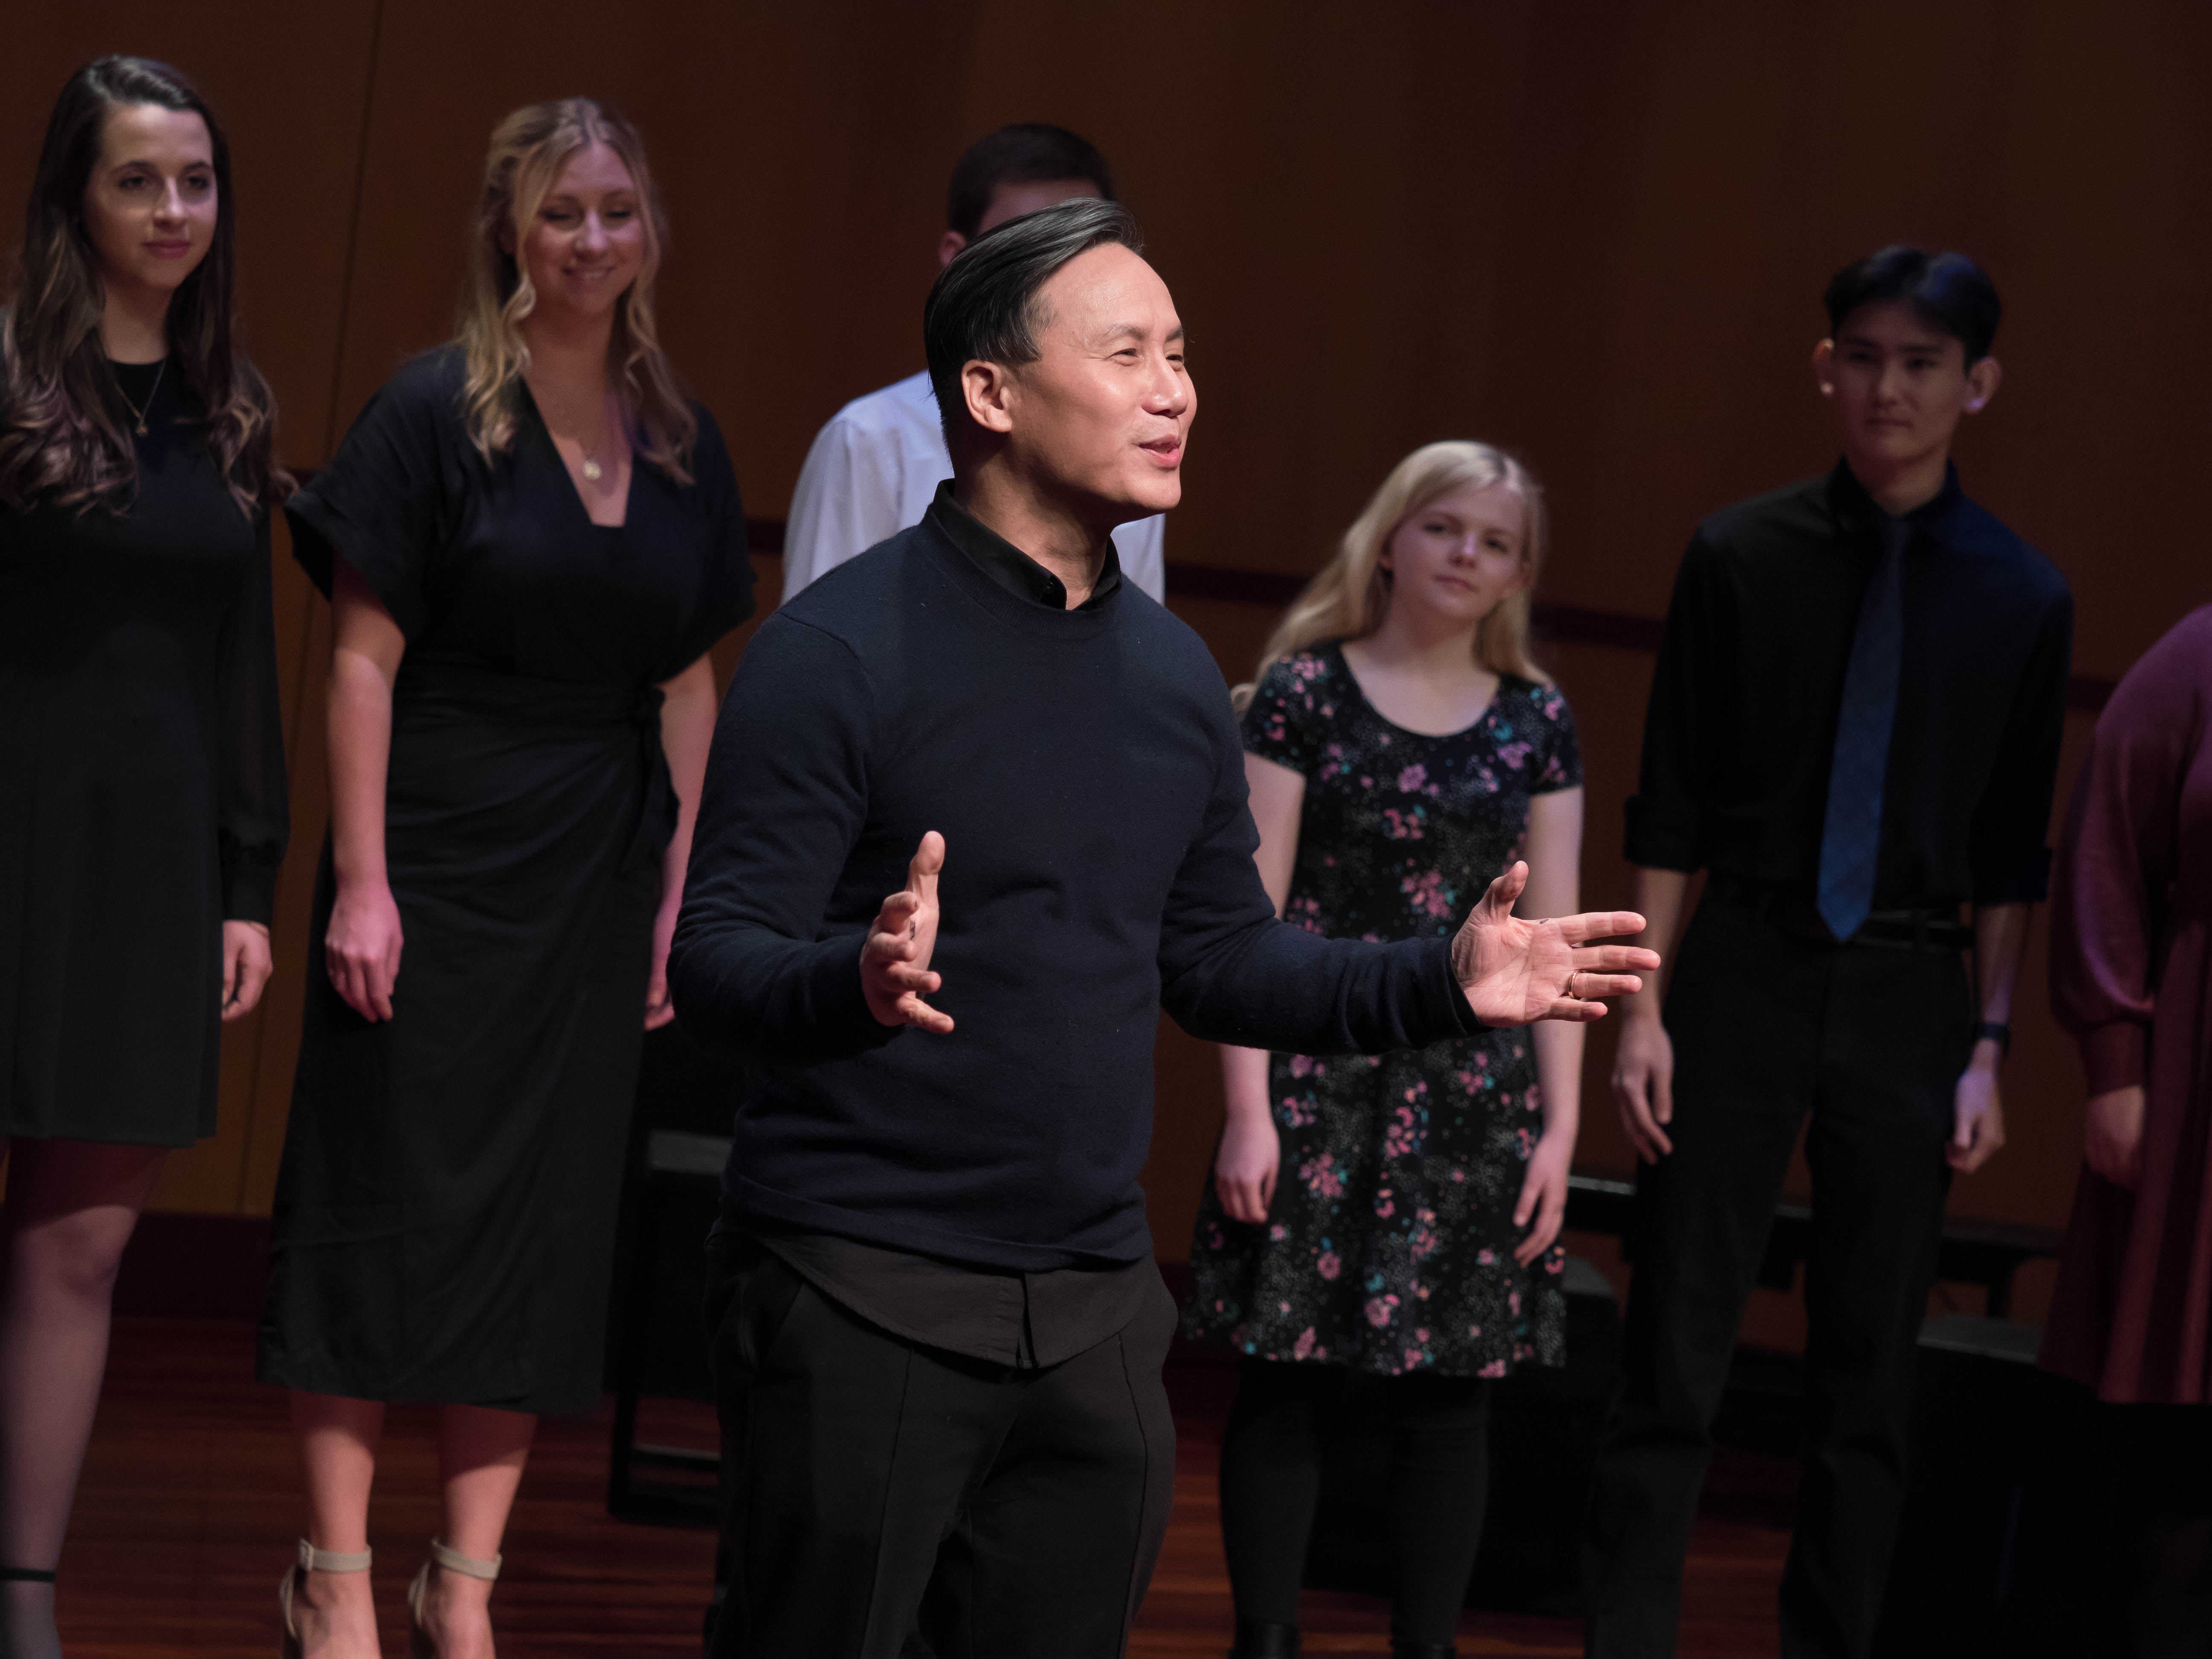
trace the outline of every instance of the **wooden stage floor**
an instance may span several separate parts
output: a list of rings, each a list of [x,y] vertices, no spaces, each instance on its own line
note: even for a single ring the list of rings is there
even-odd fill
[[[70,1659],[143,1659],[175,1655],[265,1659],[276,1650],[276,1586],[299,1525],[294,1468],[281,1396],[251,1380],[251,1327],[221,1320],[118,1319],[107,1386],[63,1565],[60,1622]],[[594,1655],[694,1659],[710,1574],[713,1539],[705,1530],[617,1522],[605,1511],[606,1419],[546,1424],[507,1542],[507,1569],[495,1601],[502,1659]],[[1793,1463],[1778,1454],[1723,1449],[1693,1541],[1680,1651],[1698,1659],[1775,1653],[1774,1598],[1786,1545]],[[1171,1372],[1181,1434],[1175,1519],[1131,1651],[1142,1656],[1219,1656],[1227,1647],[1232,1614],[1218,1536],[1214,1486],[1218,1433],[1232,1373],[1191,1366]],[[371,1522],[388,1656],[406,1653],[402,1592],[436,1522],[428,1413],[394,1412]],[[1354,1595],[1313,1595],[1305,1607],[1306,1650],[1314,1654],[1387,1654],[1382,1604]],[[1458,1642],[1462,1655],[1578,1655],[1578,1629],[1568,1620],[1468,1614]],[[647,1425],[648,1439],[711,1444],[707,1408],[670,1404]]]

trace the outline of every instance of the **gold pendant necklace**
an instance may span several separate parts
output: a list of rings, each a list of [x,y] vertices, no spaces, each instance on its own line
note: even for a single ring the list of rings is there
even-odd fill
[[[131,409],[135,420],[135,432],[141,436],[149,434],[147,415],[156,395],[162,378],[166,372],[167,360],[166,356],[161,362],[152,386],[149,390],[143,407],[132,403],[126,392],[121,394],[127,405]],[[121,392],[119,378],[117,389]],[[587,477],[597,475],[587,471]]]
[[[590,482],[599,482],[603,476],[603,467],[596,457],[596,450],[606,442],[608,434],[604,417],[605,412],[602,408],[603,419],[599,444],[584,449],[580,470],[585,479]]]

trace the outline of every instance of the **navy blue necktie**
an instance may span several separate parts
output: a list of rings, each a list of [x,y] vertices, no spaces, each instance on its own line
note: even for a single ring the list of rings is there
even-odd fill
[[[1897,704],[1902,647],[1901,569],[1913,528],[1907,520],[1885,515],[1881,526],[1881,551],[1863,598],[1845,675],[1831,772],[1819,866],[1817,909],[1838,940],[1850,938],[1864,922],[1872,907],[1880,841],[1886,773]]]

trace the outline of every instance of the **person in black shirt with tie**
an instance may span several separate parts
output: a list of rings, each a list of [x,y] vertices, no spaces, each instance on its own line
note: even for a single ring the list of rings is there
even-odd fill
[[[1620,1389],[1601,1449],[1589,1540],[1589,1656],[1626,1659],[1674,1653],[1684,1554],[1731,1353],[1802,1122],[1814,1184],[1805,1376],[1812,1436],[1780,1601],[1784,1659],[1869,1652],[1904,1486],[1909,1381],[1951,1173],[1975,1170],[2003,1144],[1998,1074],[2030,905],[2045,895],[2048,825],[2070,664],[2071,599],[2056,568],[1962,493],[1948,453],[1958,420],[1986,406],[2001,378],[1990,349],[2000,305],[1988,276],[1965,256],[1892,246],[1839,271],[1825,295],[1832,329],[1814,364],[1841,425],[1844,458],[1828,476],[1727,508],[1703,523],[1685,555],[1666,620],[1625,846],[1648,946],[1669,948],[1693,872],[1708,874],[1666,996],[1627,1005],[1613,1083],[1624,1125],[1644,1160]]]

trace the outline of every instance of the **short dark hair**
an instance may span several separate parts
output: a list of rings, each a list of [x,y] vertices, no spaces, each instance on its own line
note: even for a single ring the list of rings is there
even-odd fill
[[[1103,245],[1120,244],[1141,255],[1144,242],[1135,219],[1126,208],[1113,201],[1079,198],[1010,220],[970,243],[940,272],[924,304],[924,343],[928,372],[948,437],[968,420],[960,386],[964,364],[977,359],[1010,365],[1034,362],[1039,355],[1035,332],[1036,294],[1055,272],[1076,258]]]
[[[1836,272],[1823,295],[1832,336],[1840,332],[1847,316],[1869,304],[1903,301],[1924,323],[1960,340],[1967,367],[1989,356],[2001,319],[2001,302],[1990,278],[1973,259],[1956,252],[1933,252],[1911,245],[1894,244],[1878,250]]]
[[[1080,179],[1094,184],[1102,200],[1118,200],[1110,170],[1103,155],[1085,139],[1061,127],[1041,123],[1021,123],[1004,126],[971,145],[955,165],[948,191],[946,226],[970,241],[975,238],[996,189],[1002,185]]]

